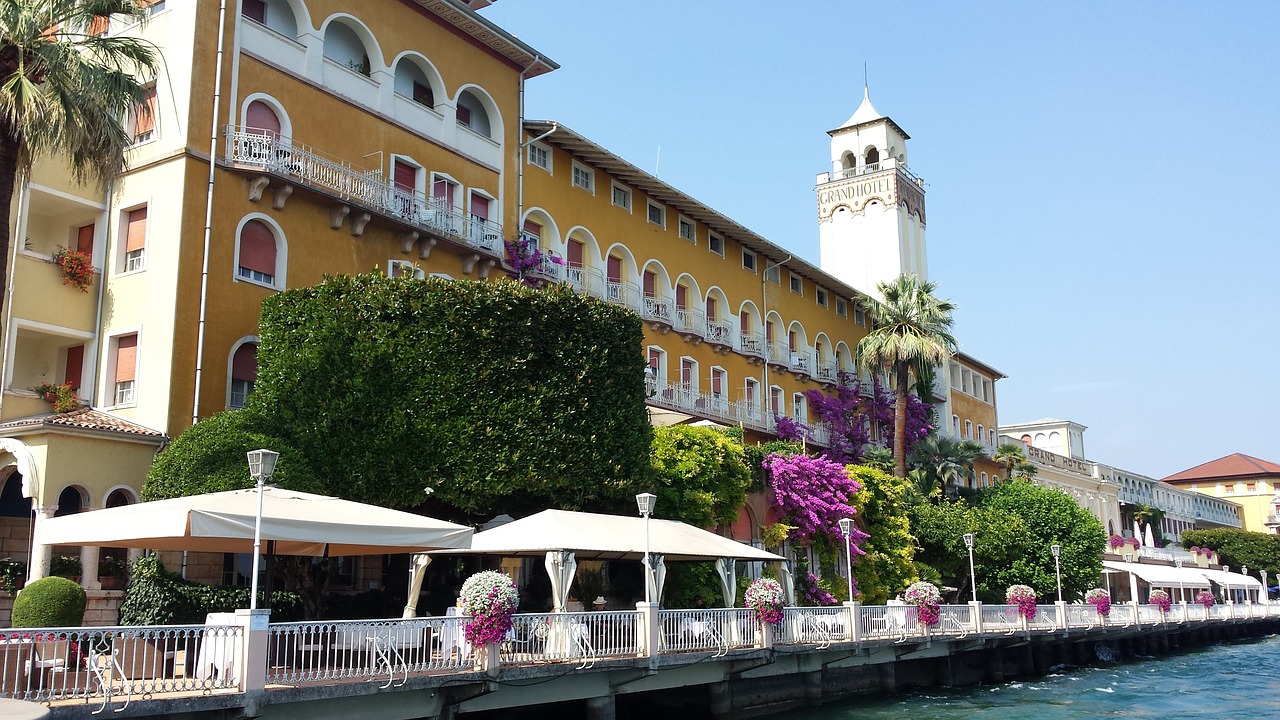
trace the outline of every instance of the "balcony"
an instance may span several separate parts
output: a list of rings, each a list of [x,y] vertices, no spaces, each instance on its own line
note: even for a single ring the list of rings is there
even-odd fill
[[[596,269],[570,263],[564,268],[565,274],[564,280],[576,291],[600,298],[605,297],[605,279],[603,273]]]
[[[643,319],[648,322],[656,329],[663,327],[670,328],[673,323],[671,303],[668,299],[660,296],[646,294],[643,299],[642,310],[641,314]]]
[[[839,381],[839,369],[833,362],[826,364],[820,364],[817,368],[817,380],[825,384],[833,385],[837,385]]]
[[[684,308],[676,308],[675,329],[688,339],[691,338],[702,339],[706,330],[705,314],[700,311]]]
[[[648,404],[692,416],[713,421],[730,426],[739,425],[754,431],[771,434],[777,431],[773,413],[766,412],[764,407],[755,402],[747,400],[730,401],[722,394],[706,393],[687,383],[669,384],[654,380],[649,383],[651,395],[648,400]],[[824,423],[814,423],[808,426],[807,441],[825,447],[830,443],[830,428]]]
[[[381,171],[364,169],[283,137],[265,135],[259,131],[231,126],[226,129],[226,162],[235,167],[257,170],[284,178],[288,183],[300,185],[327,197],[366,210],[441,239],[481,251],[493,257],[501,257],[503,244],[502,226],[496,222],[470,216],[442,200],[402,189],[384,180]]]
[[[634,283],[622,281],[606,280],[604,293],[601,297],[608,302],[626,307],[640,314],[642,307],[642,296],[639,286]]]
[[[845,168],[830,174],[823,173],[832,181],[845,179],[874,174],[886,170],[896,170],[904,175],[908,179],[918,185],[923,186],[924,181],[913,173],[906,164],[899,163],[893,158],[887,158],[881,161],[854,168]]]
[[[762,362],[765,358],[766,352],[765,340],[758,334],[743,333],[738,339],[738,351],[750,358],[755,358]]]
[[[708,343],[719,346],[720,352],[726,352],[732,348],[732,327],[730,323],[720,321],[706,320],[705,327],[703,336]]]
[[[1280,516],[1273,514],[1267,516],[1265,520],[1265,525],[1268,527],[1273,527],[1280,526]]]
[[[812,353],[804,351],[791,351],[789,354],[788,365],[788,369],[798,376],[813,377],[813,372],[814,362]]]
[[[93,333],[97,320],[97,303],[102,273],[95,272],[94,282],[85,293],[72,286],[64,284],[60,269],[46,257],[27,252],[17,252],[15,256],[12,295],[10,310],[14,318],[33,322],[47,326]]]

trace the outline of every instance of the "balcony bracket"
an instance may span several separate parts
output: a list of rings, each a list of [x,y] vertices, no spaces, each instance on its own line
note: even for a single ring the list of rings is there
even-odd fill
[[[330,228],[336,230],[341,227],[344,220],[351,210],[350,206],[344,205],[339,205],[330,209]]]
[[[273,190],[273,196],[272,207],[276,210],[283,210],[287,201],[294,189],[292,184],[285,184]]]
[[[480,259],[480,255],[476,253],[473,253],[462,258],[462,270],[464,274],[470,274]]]
[[[424,238],[419,244],[419,258],[422,260],[427,260],[437,241],[435,238]]]
[[[696,334],[690,333],[685,333],[681,335],[685,341],[690,343],[695,347],[701,344],[703,340],[703,338]]]
[[[410,230],[402,233],[398,236],[400,243],[400,252],[403,254],[407,254],[411,252],[414,242],[418,240],[419,236],[418,232],[414,230]]]
[[[351,236],[358,237],[362,236],[365,228],[371,219],[371,214],[367,212],[351,217]]]
[[[491,269],[496,266],[497,262],[495,259],[484,259],[479,265],[478,279],[487,279]]]
[[[270,178],[264,174],[249,181],[248,194],[248,199],[252,202],[260,202],[263,192],[268,186],[270,182]]]
[[[650,326],[652,330],[662,335],[666,334],[671,330],[670,326],[662,322],[651,322]]]

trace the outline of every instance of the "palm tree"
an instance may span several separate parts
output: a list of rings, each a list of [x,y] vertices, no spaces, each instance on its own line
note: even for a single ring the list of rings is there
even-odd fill
[[[1015,470],[1021,465],[1027,462],[1027,459],[1020,444],[1014,443],[1002,443],[997,447],[993,457],[993,461],[1005,468],[1005,474],[1006,478],[1012,478]]]
[[[906,443],[907,399],[913,366],[921,362],[936,366],[946,361],[955,352],[956,342],[951,334],[953,303],[933,297],[936,285],[905,274],[890,282],[877,285],[883,301],[865,303],[873,324],[873,330],[858,343],[855,354],[858,365],[872,371],[889,371],[893,378],[895,402],[894,471],[898,477],[906,477]]]
[[[16,184],[27,175],[33,162],[47,156],[65,159],[78,182],[93,180],[104,184],[125,168],[125,152],[132,140],[123,125],[130,112],[146,112],[144,87],[138,79],[155,76],[159,61],[152,45],[141,40],[98,32],[104,18],[115,15],[141,23],[148,15],[146,0],[0,0],[0,299],[3,295],[10,249],[10,207]]]
[[[974,466],[977,460],[986,456],[981,444],[971,440],[958,441],[949,437],[933,435],[924,439],[915,445],[910,457],[910,465],[914,468],[912,472],[920,471],[929,477],[934,483],[941,484],[947,491],[949,495],[955,494],[955,488],[965,480],[971,480],[974,476]]]

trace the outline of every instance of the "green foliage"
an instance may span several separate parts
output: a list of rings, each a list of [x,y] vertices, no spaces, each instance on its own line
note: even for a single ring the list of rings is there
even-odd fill
[[[651,431],[644,405],[642,326],[635,313],[561,287],[535,291],[517,283],[394,279],[375,274],[328,278],[318,286],[288,290],[265,300],[261,320],[257,383],[247,408],[301,453],[324,493],[390,507],[420,506],[432,487],[435,499],[468,513],[524,512],[547,506],[600,509],[626,502],[625,486],[647,473]]]
[[[913,448],[908,460],[913,480],[923,495],[928,496],[936,486],[952,490],[974,476],[974,464],[980,458],[986,457],[981,444],[971,440],[958,441],[949,437],[933,434],[919,441]]]
[[[249,474],[246,452],[266,447],[281,454],[271,480],[273,484],[297,490],[315,492],[322,489],[299,452],[270,430],[266,417],[252,415],[243,410],[231,410],[214,415],[183,432],[158,455],[152,465],[142,492],[143,500],[154,500],[253,487],[254,482]]]
[[[859,465],[849,467],[848,471],[862,487],[852,503],[858,512],[858,518],[863,529],[870,536],[860,545],[867,555],[855,558],[853,573],[862,602],[869,604],[883,604],[917,579],[913,561],[916,553],[915,539],[912,535],[908,514],[915,493],[909,481],[893,476],[881,469]],[[841,600],[848,590],[839,587],[839,592],[834,592]]]
[[[1150,526],[1152,534],[1152,539],[1162,547],[1165,541],[1161,527],[1166,512],[1158,508],[1140,503],[1136,503],[1133,508],[1133,516],[1142,523]]]
[[[21,628],[62,627],[82,627],[87,601],[86,592],[76,583],[63,577],[51,576],[36,580],[26,585],[14,600],[11,617],[11,626]]]
[[[894,465],[893,453],[891,449],[877,446],[865,448],[860,460],[861,465],[881,470],[887,473],[892,473]]]
[[[575,575],[571,594],[589,607],[596,597],[603,595],[604,591],[604,578],[602,570],[590,569],[578,569]]]
[[[743,448],[722,433],[710,428],[678,425],[654,429],[651,458],[654,493],[657,497],[654,516],[681,520],[701,529],[734,522],[746,501],[749,472],[743,461]]]
[[[119,625],[133,625],[202,624],[207,614],[213,612],[229,612],[249,606],[249,588],[211,586],[185,581],[180,575],[165,570],[157,555],[143,556],[132,564],[130,581],[119,610]],[[271,594],[272,621],[286,621],[299,618],[302,602],[295,592],[276,591]]]
[[[1021,481],[1002,483],[979,494],[975,505],[965,501],[915,506],[910,517],[921,548],[919,560],[937,572],[944,584],[955,586],[960,599],[967,597],[970,584],[967,552],[962,537],[967,531],[975,534],[974,562],[980,601],[1002,603],[1008,585],[1025,584],[1035,588],[1041,598],[1056,598],[1055,566],[1049,547],[1056,542],[1062,546],[1061,563],[1064,598],[1070,600],[1094,586],[1101,571],[1100,558],[1105,541],[1104,529],[1095,517],[1063,493]]]
[[[785,455],[794,455],[804,453],[803,443],[793,441],[773,440],[767,442],[743,446],[744,461],[750,473],[749,492],[764,492],[768,487],[768,480],[763,464],[766,457],[771,454]]]
[[[1213,550],[1219,555],[1221,563],[1228,565],[1234,570],[1247,566],[1255,576],[1259,570],[1266,570],[1271,578],[1280,578],[1280,535],[1247,531],[1233,528],[1219,528],[1215,529],[1184,531],[1182,535],[1182,544],[1186,547],[1207,547]]]
[[[13,596],[25,580],[27,573],[26,562],[6,558],[0,561],[0,589]]]
[[[682,562],[668,564],[663,594],[663,606],[670,608],[697,608],[701,607],[714,608],[723,606],[723,597],[719,577],[712,562]]]
[[[82,574],[82,566],[79,556],[61,555],[51,556],[49,575],[67,578],[79,578]]]

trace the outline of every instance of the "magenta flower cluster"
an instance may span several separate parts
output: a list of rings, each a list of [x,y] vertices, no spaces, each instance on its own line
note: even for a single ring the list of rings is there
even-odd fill
[[[512,617],[518,605],[518,594],[512,581],[504,574],[494,571],[483,571],[472,576],[463,583],[460,596],[463,611],[469,616],[464,627],[464,636],[473,646],[483,647],[500,643],[512,628]]]
[[[1195,602],[1200,604],[1207,609],[1213,606],[1216,602],[1215,598],[1210,592],[1201,590],[1194,597]]]
[[[940,610],[941,596],[937,587],[931,583],[923,581],[918,581],[909,586],[902,597],[905,601],[916,606],[918,611],[918,620],[927,627],[933,627],[937,625],[940,619]]]
[[[1037,612],[1037,595],[1033,588],[1026,585],[1016,584],[1008,587],[1006,593],[1006,604],[1017,605],[1020,613],[1029,621],[1035,619]]]
[[[862,488],[846,471],[844,465],[823,458],[773,453],[766,457],[763,463],[768,478],[774,504],[791,525],[796,526],[791,539],[805,542],[820,534],[834,539],[841,539],[838,523],[841,519],[855,517],[856,511],[851,504],[855,494]],[[850,550],[854,556],[864,555],[859,545],[869,537],[854,526],[850,536]]]
[[[1090,604],[1094,605],[1099,616],[1106,617],[1109,615],[1111,604],[1110,594],[1107,590],[1100,588],[1095,588],[1088,591],[1085,596],[1085,601]]]
[[[539,247],[525,238],[521,237],[516,240],[508,240],[504,242],[509,264],[515,272],[516,277],[527,284],[534,284],[533,280],[529,277],[532,272],[538,270],[541,266],[544,255]],[[553,255],[549,255],[550,262],[559,265],[565,264],[563,259]]]
[[[806,606],[828,606],[837,604],[837,599],[829,592],[825,590],[820,586],[818,577],[811,572],[807,571],[797,577],[797,590],[803,599]]]
[[[1172,603],[1171,597],[1167,591],[1157,589],[1152,591],[1149,596],[1149,603],[1158,606],[1162,612],[1167,613],[1170,611]]]
[[[798,442],[808,437],[809,429],[805,424],[784,415],[774,415],[775,427],[775,432],[780,440]]]
[[[837,376],[838,384],[832,394],[814,389],[804,393],[814,414],[831,428],[830,445],[823,455],[830,460],[846,464],[856,462],[861,456],[865,445],[870,441],[872,424],[892,448],[894,429],[894,395],[874,380],[870,393],[865,392],[862,384],[855,375],[841,371]],[[929,406],[913,395],[908,395],[907,422],[907,453],[920,440],[927,436],[933,427],[929,420]]]
[[[1192,554],[1200,554],[1205,556],[1210,563],[1215,562],[1216,554],[1212,549],[1205,547],[1192,546],[1189,550]]]
[[[768,623],[775,626],[780,626],[784,615],[783,610],[784,602],[782,586],[776,580],[769,578],[761,578],[756,580],[749,586],[744,595],[744,605],[748,608],[755,610],[758,624]]]

